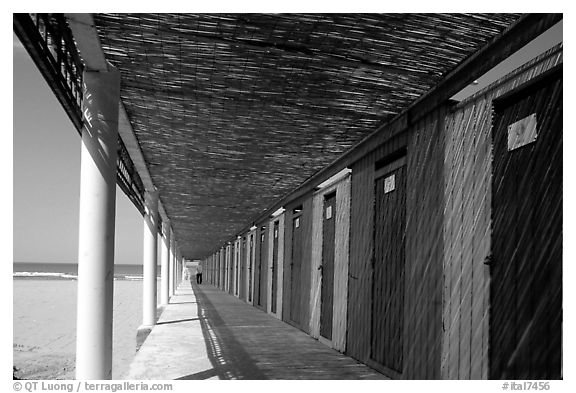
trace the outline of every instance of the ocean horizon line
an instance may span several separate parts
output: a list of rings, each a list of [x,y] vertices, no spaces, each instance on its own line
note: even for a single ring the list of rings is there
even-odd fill
[[[13,279],[45,279],[68,280],[77,280],[78,276],[78,263],[36,262],[13,262]],[[120,264],[116,263],[114,266],[114,280],[121,280],[141,281],[143,277],[143,269],[142,265],[134,264]],[[158,268],[158,275],[160,272],[160,268]]]

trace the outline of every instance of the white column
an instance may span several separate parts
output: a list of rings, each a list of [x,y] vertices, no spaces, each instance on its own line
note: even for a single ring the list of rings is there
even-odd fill
[[[183,281],[185,277],[185,271],[186,261],[183,257],[182,259],[181,266],[181,281]]]
[[[169,297],[172,297],[174,294],[174,269],[175,259],[176,249],[175,251],[176,243],[174,238],[174,234],[172,229],[171,231],[170,256],[169,267],[168,281],[169,291]]]
[[[161,304],[166,306],[169,302],[169,295],[168,276],[169,272],[170,236],[170,226],[169,222],[165,222],[163,225],[164,238],[162,259],[161,262],[161,288],[160,290]]]
[[[82,106],[84,125],[82,132],[79,231],[76,357],[76,378],[81,380],[112,379],[113,276],[114,262],[115,212],[116,170],[118,127],[118,114],[120,87],[120,73],[110,65],[108,71],[85,71],[83,76],[84,96]]]
[[[176,273],[177,271],[177,286],[179,286],[182,281],[182,262],[183,258],[182,255],[179,255],[178,263]]]
[[[157,243],[158,205],[158,191],[146,191],[145,198],[144,233],[143,240],[143,326],[153,326],[156,322],[157,292]]]

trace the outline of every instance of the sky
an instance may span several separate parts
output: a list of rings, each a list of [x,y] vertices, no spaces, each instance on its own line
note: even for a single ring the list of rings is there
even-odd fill
[[[13,41],[13,251],[13,262],[42,262],[77,263],[78,242],[81,138],[44,79],[15,35]],[[121,190],[117,186],[116,197],[117,208],[116,220],[115,263],[128,264],[142,264],[143,218]]]
[[[44,262],[73,263],[77,262],[80,165],[80,137],[49,87],[17,38],[13,35],[13,254],[13,262]],[[143,228],[142,217],[121,190],[117,188],[116,240],[115,245],[115,263],[138,264],[142,263],[142,246]],[[541,52],[562,40],[562,24],[559,24],[522,54],[515,57],[515,65],[524,63],[534,56],[534,50]],[[480,78],[480,84],[469,88],[475,90],[496,79],[493,75],[503,75],[512,69],[509,63],[484,78]]]

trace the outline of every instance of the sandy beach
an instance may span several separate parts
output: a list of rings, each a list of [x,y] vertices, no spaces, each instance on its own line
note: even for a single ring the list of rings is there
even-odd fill
[[[13,281],[14,286],[13,345],[13,364],[18,370],[14,375],[24,379],[73,379],[75,362],[76,312],[77,280],[58,280],[18,279]],[[116,280],[114,288],[113,379],[119,379],[125,374],[135,353],[136,345],[136,331],[141,322],[142,281]]]

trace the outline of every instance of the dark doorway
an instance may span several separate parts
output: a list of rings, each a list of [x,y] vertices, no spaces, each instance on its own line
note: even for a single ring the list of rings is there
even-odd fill
[[[266,237],[265,235],[266,227],[262,226],[260,232],[259,238],[258,263],[258,273],[257,306],[263,307],[266,305],[265,300],[267,286],[266,277],[267,262],[266,259],[267,256]]]
[[[324,200],[323,219],[322,263],[321,266],[321,303],[320,326],[320,335],[325,338],[331,340],[332,336],[333,302],[334,280],[335,233],[336,211],[336,192],[326,196]]]
[[[493,130],[492,233],[492,255],[490,267],[489,377],[493,379],[558,379],[562,377],[561,363],[562,349],[562,107],[562,69],[556,69],[495,101],[495,114]]]
[[[290,320],[296,324],[300,324],[300,304],[301,298],[300,287],[300,283],[302,251],[302,231],[303,227],[302,218],[302,208],[298,208],[294,210],[292,222],[292,253],[290,275]]]
[[[401,374],[403,366],[403,343],[405,247],[406,211],[406,173],[405,158],[393,162],[379,170],[375,182],[374,250],[373,269],[372,297],[371,350],[371,359],[380,364]]]
[[[272,313],[276,313],[277,307],[277,293],[278,289],[277,285],[278,273],[278,256],[279,234],[279,222],[275,220],[273,228],[273,247],[272,262],[271,271],[272,279],[271,310]]]

